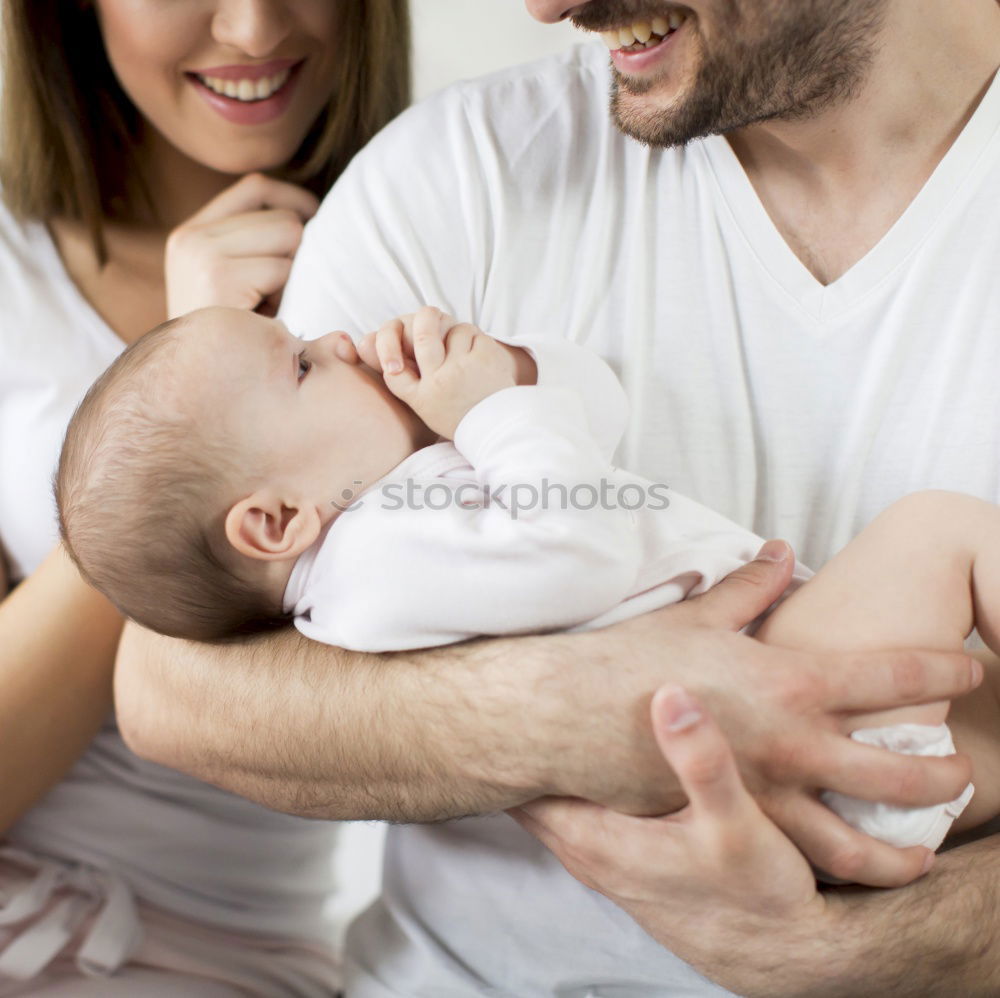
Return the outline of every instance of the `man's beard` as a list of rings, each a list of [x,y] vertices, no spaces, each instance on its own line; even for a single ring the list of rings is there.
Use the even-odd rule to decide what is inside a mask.
[[[621,131],[642,142],[659,148],[678,145],[706,135],[724,133],[762,121],[803,119],[854,96],[872,64],[887,0],[746,0],[731,24],[717,26],[711,46],[706,46],[693,13],[684,21],[685,45],[697,45],[700,53],[694,78],[679,85],[684,92],[670,107],[656,107],[655,89],[660,80],[630,80],[614,70],[611,93],[611,110]],[[579,28],[598,30],[651,16],[650,6],[628,0],[595,0],[572,18]]]

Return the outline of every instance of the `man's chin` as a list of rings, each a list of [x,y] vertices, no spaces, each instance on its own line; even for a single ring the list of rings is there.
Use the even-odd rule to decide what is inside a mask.
[[[631,80],[616,80],[612,94],[610,110],[617,127],[626,135],[644,144],[655,147],[668,147],[686,144],[693,137],[684,133],[682,126],[683,118],[683,96],[663,86],[663,93],[659,93],[655,84],[649,85],[640,80],[643,89],[633,89]]]

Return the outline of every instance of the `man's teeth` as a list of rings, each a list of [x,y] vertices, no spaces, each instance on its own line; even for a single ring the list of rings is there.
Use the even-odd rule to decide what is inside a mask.
[[[679,28],[686,18],[685,13],[675,10],[664,16],[657,16],[647,20],[638,21],[626,26],[601,32],[602,37],[611,51],[625,49],[633,52],[652,47],[660,43],[665,36]]]
[[[284,85],[290,74],[290,69],[285,69],[275,75],[254,80],[248,79],[233,80],[197,74],[199,80],[207,87],[218,94],[245,102],[264,100],[272,96]]]

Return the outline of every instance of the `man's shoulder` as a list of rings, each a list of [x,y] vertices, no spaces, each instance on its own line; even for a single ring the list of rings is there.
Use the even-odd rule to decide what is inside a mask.
[[[395,146],[411,147],[450,136],[465,139],[464,146],[468,152],[489,148],[518,149],[528,143],[557,137],[551,134],[562,127],[592,134],[616,132],[608,112],[609,69],[606,48],[591,43],[573,47],[564,53],[453,84],[410,107],[373,140],[369,148],[376,151]],[[549,148],[558,148],[555,142],[545,141]]]

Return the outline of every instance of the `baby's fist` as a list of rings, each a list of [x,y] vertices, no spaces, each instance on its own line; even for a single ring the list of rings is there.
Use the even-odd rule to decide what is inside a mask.
[[[502,344],[469,323],[460,323],[435,308],[425,307],[413,315],[391,321],[376,334],[376,340],[386,344],[387,349],[379,352],[386,384],[395,395],[410,406],[433,431],[452,440],[457,426],[472,407],[497,391],[534,379],[533,364],[525,351]],[[406,347],[412,343],[412,363],[407,363]]]

